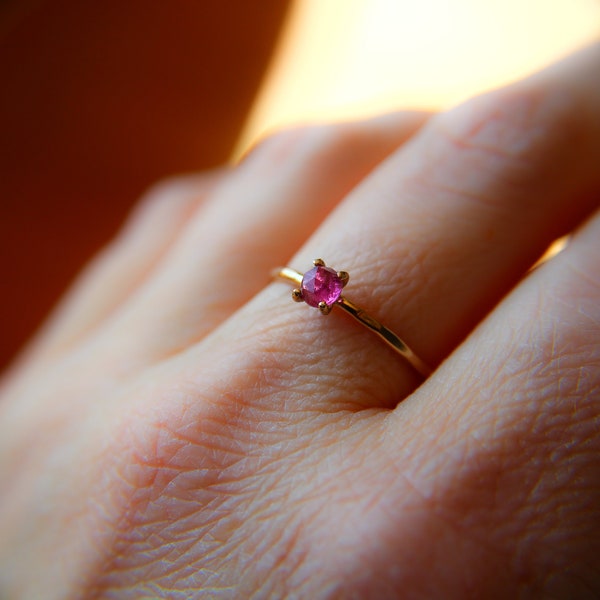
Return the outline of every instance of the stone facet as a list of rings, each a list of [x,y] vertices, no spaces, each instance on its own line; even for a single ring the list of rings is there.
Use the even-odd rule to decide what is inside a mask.
[[[316,266],[304,274],[301,286],[302,297],[307,304],[314,307],[318,307],[320,302],[324,302],[329,306],[333,305],[340,297],[343,287],[343,283],[334,270],[328,267],[322,266]]]

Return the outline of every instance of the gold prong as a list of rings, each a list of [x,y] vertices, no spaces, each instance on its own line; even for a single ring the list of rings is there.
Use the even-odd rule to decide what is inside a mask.
[[[323,315],[328,315],[331,311],[332,307],[328,305],[323,301],[321,301],[318,306],[318,307],[320,311]]]
[[[301,302],[303,301],[301,289],[296,288],[292,290],[292,299],[297,302]]]
[[[317,267],[321,266],[322,267],[326,266],[325,263],[321,258],[318,258],[313,261],[313,265]]]
[[[345,271],[339,271],[337,274],[341,282],[344,288],[347,284],[349,280],[349,273]]]

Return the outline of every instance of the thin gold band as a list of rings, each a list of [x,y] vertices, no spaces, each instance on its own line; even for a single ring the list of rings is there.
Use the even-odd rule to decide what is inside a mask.
[[[406,343],[393,332],[378,321],[369,315],[362,309],[342,295],[334,304],[344,310],[359,322],[375,333],[397,353],[407,360],[412,367],[424,377],[428,377],[433,370],[426,364],[410,349]],[[297,271],[288,267],[282,267],[273,271],[273,276],[292,282],[298,286],[302,285],[303,275]]]

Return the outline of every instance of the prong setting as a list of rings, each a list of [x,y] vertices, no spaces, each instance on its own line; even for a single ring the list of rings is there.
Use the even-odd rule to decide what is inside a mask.
[[[321,301],[318,306],[319,311],[324,315],[328,315],[331,311],[333,307],[327,304],[323,301]]]
[[[331,312],[333,305],[337,303],[340,299],[343,288],[349,280],[349,276],[347,272],[343,271],[338,272],[331,268],[327,267],[323,259],[318,258],[313,261],[314,267],[305,273],[302,277],[300,287],[293,290],[292,296],[295,301],[303,301],[310,306],[319,309],[322,314],[327,315]]]

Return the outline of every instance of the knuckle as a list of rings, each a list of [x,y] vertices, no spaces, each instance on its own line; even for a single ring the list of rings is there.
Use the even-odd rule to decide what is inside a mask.
[[[249,164],[254,168],[265,165],[269,168],[278,168],[293,161],[303,158],[307,153],[307,149],[311,146],[315,133],[316,126],[298,126],[280,130],[270,134],[258,142],[243,159],[242,164]]]
[[[540,181],[547,174],[551,174],[570,157],[572,148],[580,142],[586,131],[573,99],[568,93],[560,90],[545,90],[522,85],[514,86],[476,98],[432,120],[433,132],[437,140],[441,140],[440,156],[447,159],[448,155],[456,155],[461,162],[461,173],[466,174],[464,185],[468,187],[473,180],[479,188],[483,177],[488,181],[492,179],[505,187],[504,192],[519,192],[533,180]]]
[[[126,243],[132,239],[141,239],[150,231],[154,232],[158,229],[165,230],[168,226],[177,227],[186,219],[195,212],[198,208],[224,178],[225,172],[221,170],[216,170],[203,173],[176,176],[164,179],[152,185],[134,206],[116,240]]]
[[[577,115],[569,95],[561,92],[549,92],[527,87],[513,87],[477,98],[442,116],[438,119],[439,130],[456,149],[478,149],[515,160],[545,158],[577,136]]]
[[[304,125],[282,130],[272,134],[261,141],[243,158],[242,164],[250,164],[255,168],[264,168],[270,170],[279,169],[285,166],[291,168],[317,168],[347,154],[348,149],[355,148],[363,144],[368,133],[364,127],[354,123]]]
[[[184,193],[189,194],[190,182],[191,176],[179,176],[177,177],[168,177],[153,183],[143,195],[141,199],[141,203],[147,206],[153,206],[159,204],[167,204],[179,197]]]
[[[144,194],[141,199],[137,210],[141,212],[150,213],[161,212],[174,206],[186,203],[197,198],[202,195],[211,179],[211,173],[205,174],[191,174],[168,177],[153,184]]]

